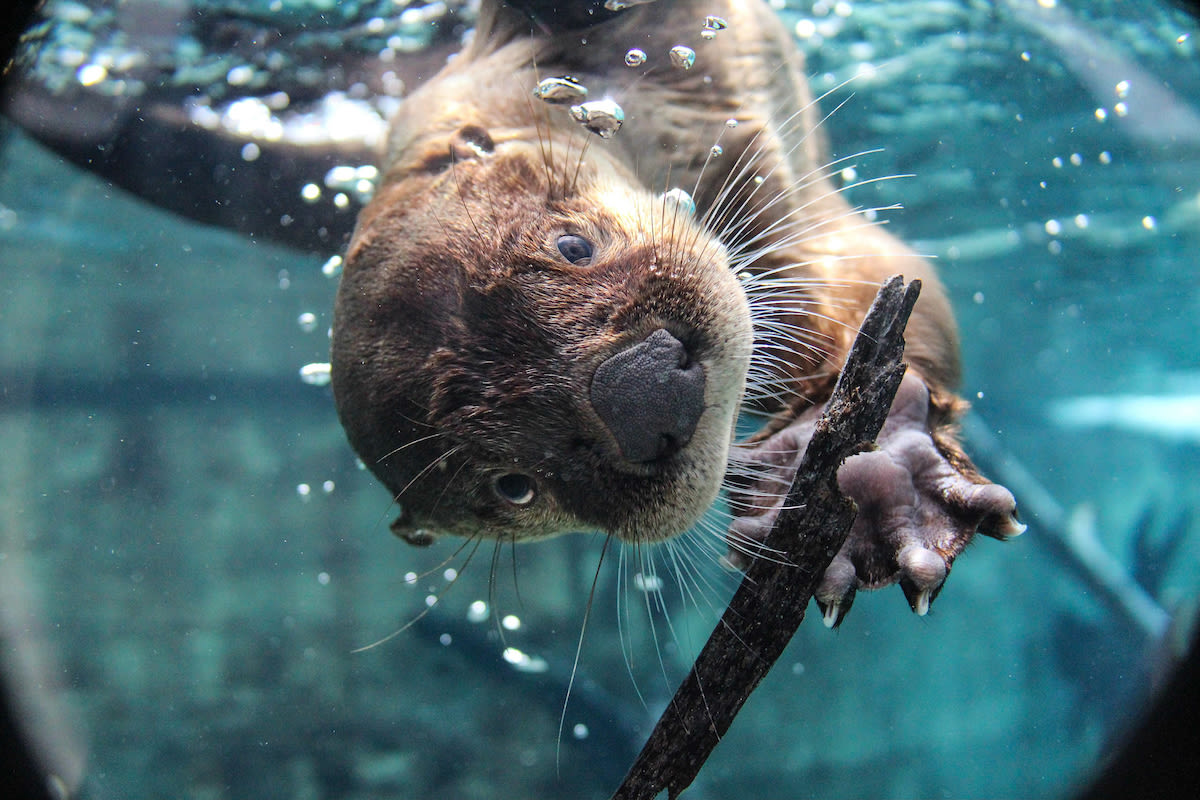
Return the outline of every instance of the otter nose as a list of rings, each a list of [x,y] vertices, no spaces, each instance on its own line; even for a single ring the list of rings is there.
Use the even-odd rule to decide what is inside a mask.
[[[653,332],[642,341],[611,356],[595,370],[590,391],[592,406],[616,440],[624,457],[632,462],[646,462],[672,454],[690,441],[704,408],[705,373],[700,363],[692,363],[683,344],[663,328]]]

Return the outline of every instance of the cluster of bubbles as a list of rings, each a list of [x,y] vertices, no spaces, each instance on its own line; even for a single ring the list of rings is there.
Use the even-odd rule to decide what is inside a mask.
[[[303,482],[296,485],[296,491],[297,495],[302,502],[308,502],[314,494],[314,489],[312,485]],[[336,487],[334,480],[324,480],[320,486],[321,493],[328,495],[333,493]]]
[[[372,192],[377,171],[374,167],[334,167],[326,176],[327,185],[346,187],[344,181],[369,179],[372,183]],[[320,387],[328,386],[331,382],[331,364],[327,362],[311,362],[299,368],[299,377],[303,384]],[[326,278],[335,279],[340,276],[345,261],[341,255],[333,255],[325,261],[319,270]],[[320,320],[316,313],[309,311],[301,313],[297,318],[297,325],[304,333],[311,333],[317,330]],[[332,335],[332,331],[327,328],[327,335]]]
[[[366,204],[374,194],[378,177],[378,169],[372,165],[353,166],[340,165],[334,167],[327,172],[323,181],[324,187],[334,192],[332,199],[334,206],[339,209],[349,208],[352,200],[360,205]],[[313,181],[302,186],[300,193],[302,199],[308,203],[316,203],[323,195],[322,186]]]
[[[395,105],[389,98],[381,98],[374,102],[353,97],[343,92],[328,92],[316,103],[302,112],[294,110],[285,115],[280,114],[291,107],[291,97],[281,90],[264,96],[243,97],[215,106],[209,96],[201,96],[185,100],[184,109],[191,122],[207,130],[223,130],[237,137],[272,142],[283,142],[300,145],[331,142],[355,142],[370,147],[378,146],[386,137],[387,119]]]
[[[1113,104],[1112,112],[1118,117],[1126,117],[1129,112],[1128,105],[1126,101],[1129,95],[1131,85],[1128,80],[1121,80],[1115,85],[1114,90],[1117,102]],[[1108,119],[1109,110],[1103,107],[1100,107],[1095,110],[1094,115],[1097,121],[1103,122]]]
[[[565,75],[543,78],[533,89],[533,95],[544,102],[555,105],[567,105],[572,118],[587,130],[605,139],[612,138],[620,130],[625,118],[622,107],[610,98],[599,100],[587,100],[589,89],[573,76]],[[696,51],[687,45],[676,45],[669,50],[668,57],[673,67],[683,70],[690,70],[696,62]],[[728,28],[724,18],[709,14],[704,20],[700,34],[701,38],[709,40],[715,37],[717,32]],[[635,68],[644,65],[648,59],[647,53],[639,48],[630,48],[623,57],[626,66]],[[608,0],[604,6],[610,10],[616,11],[653,0]],[[714,148],[714,156],[719,154],[719,148]]]
[[[619,130],[624,120],[624,112],[618,104],[610,99],[587,101],[588,89],[577,79],[571,76],[559,76],[542,79],[534,88],[533,95],[544,102],[554,105],[567,105],[572,118],[586,129],[605,139],[610,138]]]

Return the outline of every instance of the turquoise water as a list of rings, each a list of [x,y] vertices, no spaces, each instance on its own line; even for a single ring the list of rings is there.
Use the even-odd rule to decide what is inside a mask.
[[[512,550],[411,549],[389,535],[389,496],[357,464],[335,419],[329,389],[300,381],[301,366],[326,360],[334,283],[321,269],[338,250],[336,234],[290,247],[202,209],[221,228],[183,219],[70,164],[22,130],[14,113],[0,124],[0,384],[0,612],[7,638],[4,667],[27,692],[28,718],[58,741],[58,774],[84,797],[607,797],[615,788],[734,587],[721,573],[703,602],[685,597],[664,570],[662,594],[640,592],[612,558],[601,567],[571,700],[563,699],[603,540],[579,535]],[[1200,589],[1200,278],[1200,127],[1200,29],[1177,10],[1116,3],[1062,4],[1045,16],[1018,2],[989,6],[926,2],[792,4],[783,12],[803,45],[818,92],[862,76],[827,100],[835,155],[883,148],[857,161],[859,176],[913,175],[860,188],[856,203],[889,206],[889,228],[937,259],[963,329],[969,444],[984,470],[1013,487],[1030,531],[1008,545],[981,540],[963,556],[928,618],[913,617],[896,588],[861,596],[836,634],[810,618],[702,771],[690,797],[1059,797],[1086,780],[1170,668]],[[198,3],[170,3],[190,25],[159,27],[147,4],[62,4],[43,41],[120,55],[122,25],[150,28],[158,50],[127,89],[175,99],[220,76],[228,101],[257,81],[285,81],[317,99],[335,78],[353,82],[353,66],[305,72],[335,45],[404,62],[410,48],[455,40],[465,24],[416,18],[392,47],[363,33],[382,4]],[[273,72],[241,40],[247,30],[284,30],[293,59]],[[327,214],[332,231],[348,228],[355,208],[302,204],[288,188],[289,203]],[[409,630],[360,653],[420,614],[432,595],[442,599]],[[263,198],[234,174],[228,199]],[[243,62],[261,64],[245,85],[229,73]]]

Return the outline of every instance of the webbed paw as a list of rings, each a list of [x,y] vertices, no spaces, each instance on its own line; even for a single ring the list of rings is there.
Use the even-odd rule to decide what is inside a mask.
[[[911,375],[904,378],[874,450],[853,455],[838,471],[839,488],[857,503],[858,514],[845,543],[828,567],[814,595],[828,628],[838,626],[848,611],[858,589],[876,589],[898,581],[914,613],[924,615],[939,592],[955,559],[977,532],[1003,540],[1018,535],[1026,529],[1015,517],[1015,501],[1010,491],[975,475],[960,452],[949,458],[938,447],[929,431],[930,395],[921,379]],[[728,562],[744,569],[759,551],[775,520],[821,410],[815,408],[764,441],[740,447],[734,458],[752,478],[731,500],[736,515],[727,535],[729,546]],[[966,475],[954,466],[951,460],[969,466]]]

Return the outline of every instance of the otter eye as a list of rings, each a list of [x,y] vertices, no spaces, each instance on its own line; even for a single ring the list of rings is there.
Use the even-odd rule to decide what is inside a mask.
[[[582,265],[593,255],[593,249],[591,243],[583,237],[572,234],[566,234],[559,237],[557,241],[557,247],[562,256],[572,264]]]
[[[496,494],[505,501],[514,505],[521,506],[527,505],[532,502],[535,496],[535,491],[533,479],[526,475],[518,473],[509,473],[497,477],[493,484]]]

